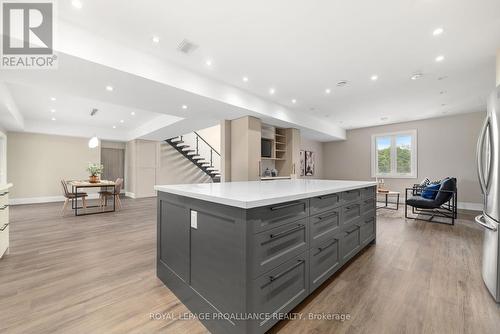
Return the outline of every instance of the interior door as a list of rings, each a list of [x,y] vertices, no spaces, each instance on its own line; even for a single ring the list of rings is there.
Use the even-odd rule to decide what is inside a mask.
[[[110,180],[114,181],[118,178],[124,178],[124,164],[125,158],[123,149],[109,148],[101,148],[101,162],[104,167],[104,171],[100,178],[106,180]]]

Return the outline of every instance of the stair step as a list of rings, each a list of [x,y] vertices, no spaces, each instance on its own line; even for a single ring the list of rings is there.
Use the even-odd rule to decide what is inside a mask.
[[[174,144],[177,144],[185,142],[183,141],[179,138],[173,138],[169,140],[171,141],[170,142]]]
[[[176,144],[177,149],[178,148],[182,148],[189,147],[189,145],[188,144],[180,143],[181,144]]]
[[[211,167],[211,164],[209,163],[200,163],[199,165],[202,167],[206,168]]]
[[[217,169],[213,167],[207,167],[206,170],[209,171],[216,171]]]
[[[188,156],[190,156],[192,158],[196,156],[198,156],[195,152],[194,150],[191,150],[187,151],[181,151],[184,153]]]
[[[195,150],[193,149],[182,149],[182,152],[186,153],[195,152]]]
[[[210,174],[215,175],[219,174],[219,171],[215,170],[211,171],[210,172],[209,170]]]
[[[199,163],[203,163],[203,161],[201,160],[205,159],[200,156],[196,155],[191,155],[191,159],[196,160],[198,164]]]

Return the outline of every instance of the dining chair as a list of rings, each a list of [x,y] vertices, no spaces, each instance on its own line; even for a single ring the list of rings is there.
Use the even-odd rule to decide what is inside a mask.
[[[61,215],[63,215],[66,208],[70,200],[76,200],[77,202],[78,198],[82,199],[83,208],[86,209],[87,205],[86,204],[86,197],[89,195],[85,192],[81,192],[75,193],[69,191],[68,188],[67,183],[65,180],[61,180],[61,182],[63,190],[63,196],[65,197],[65,201],[63,205],[63,207],[61,211]],[[75,204],[78,205],[78,203]]]
[[[121,202],[120,195],[123,185],[123,178],[117,178],[115,182],[115,185],[113,191],[101,191],[99,192],[100,198],[100,206],[102,207],[106,205],[107,205],[107,201],[108,197],[114,197],[115,203],[115,204],[118,208],[122,208],[122,204]]]

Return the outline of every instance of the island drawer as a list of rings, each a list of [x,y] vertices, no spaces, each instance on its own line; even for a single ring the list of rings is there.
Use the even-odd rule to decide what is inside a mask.
[[[342,223],[343,225],[347,225],[353,223],[360,218],[362,214],[361,207],[361,203],[355,203],[353,204],[347,205],[342,207]]]
[[[342,263],[344,263],[356,254],[360,248],[361,244],[360,226],[355,225],[344,230],[344,231],[340,236],[340,246]]]
[[[307,249],[307,242],[309,235],[309,227],[306,219],[280,226],[264,232],[254,235],[253,251],[252,255],[253,271],[253,277],[257,277],[294,257],[303,252]]]
[[[375,236],[376,232],[376,219],[375,215],[371,215],[373,216],[367,216],[363,217],[363,218],[358,225],[360,226],[360,240],[361,244],[365,244],[372,240]]]
[[[363,199],[361,202],[361,214],[364,215],[373,215],[376,209],[376,203],[375,198],[370,198],[368,199]]]
[[[311,292],[318,287],[340,268],[341,261],[340,254],[340,237],[337,235],[311,248],[309,252],[310,260],[310,292]]]
[[[333,234],[334,234],[340,230],[341,222],[341,208],[336,208],[311,217],[310,220],[310,235],[311,245],[323,242],[325,240],[331,238]]]
[[[305,218],[309,215],[309,200],[299,200],[256,208],[248,210],[247,217],[248,222],[252,224],[253,232],[256,233],[271,229],[278,226],[292,222]]]
[[[361,198],[364,199],[371,198],[375,197],[376,193],[376,187],[374,186],[370,187],[369,187],[361,189]]]
[[[348,204],[357,201],[361,198],[361,189],[352,189],[354,190],[345,191],[341,193],[341,199],[343,205]]]
[[[311,198],[310,203],[310,213],[311,215],[315,214],[335,208],[342,204],[341,199],[341,193],[335,193]]]
[[[271,314],[275,313],[284,314],[290,311],[308,295],[309,279],[309,265],[308,252],[304,252],[298,256],[284,263],[270,272],[263,275],[253,281],[252,295],[248,297],[252,298],[252,310],[262,314]],[[260,332],[265,332],[280,319],[273,318],[265,319],[259,321]]]
[[[0,208],[4,207],[9,204],[9,195],[8,191],[4,190],[6,191],[0,191]]]

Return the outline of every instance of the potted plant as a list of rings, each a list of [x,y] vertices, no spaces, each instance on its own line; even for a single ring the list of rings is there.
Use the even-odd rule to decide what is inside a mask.
[[[104,166],[101,164],[89,163],[87,170],[90,173],[89,180],[90,183],[98,183],[100,180],[100,176],[103,172]]]

